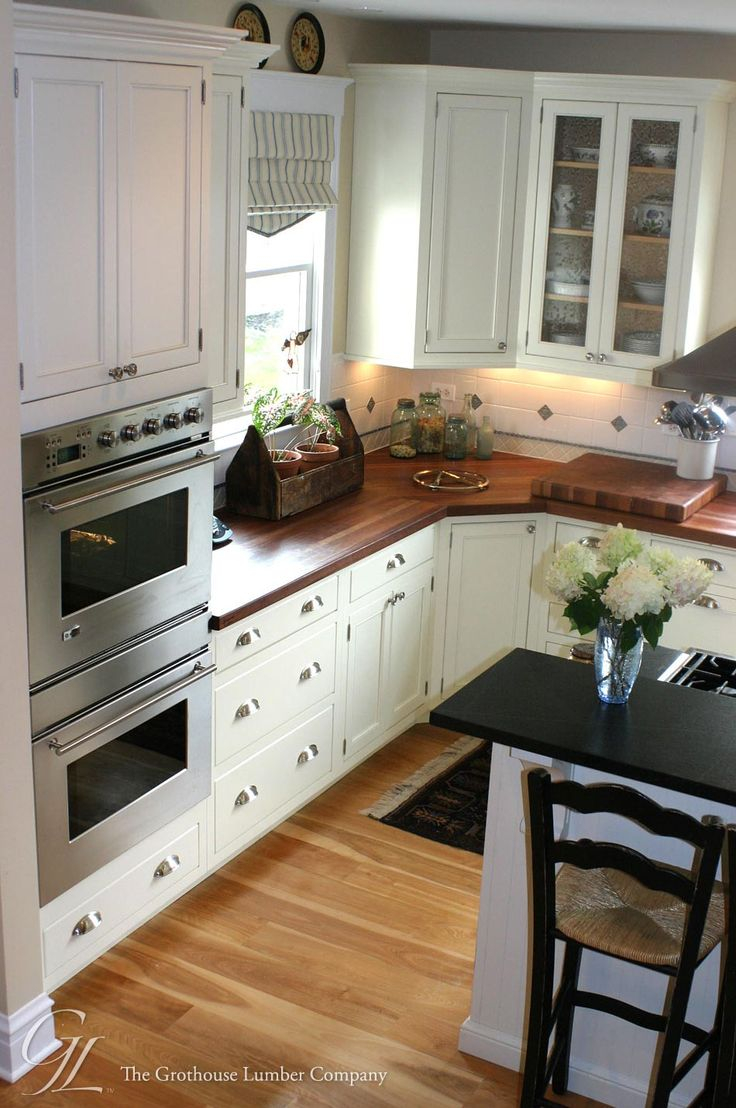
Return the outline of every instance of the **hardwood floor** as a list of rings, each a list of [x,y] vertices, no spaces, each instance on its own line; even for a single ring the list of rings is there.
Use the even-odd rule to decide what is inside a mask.
[[[87,1013],[83,1024],[73,1011],[59,1017],[59,1034],[81,1038],[54,1081],[60,1061],[37,1068],[12,1087],[0,1083],[0,1106],[102,1104],[110,1097],[118,1108],[143,1105],[367,1108],[509,1108],[518,1102],[518,1076],[457,1051],[458,1027],[468,1014],[481,866],[481,857],[422,839],[358,814],[387,788],[408,775],[458,737],[423,724],[410,730],[294,816],[54,992],[55,1006]],[[560,1103],[592,1108],[594,1102],[572,1095]],[[61,1088],[89,1042],[93,1042],[76,1075]],[[232,1080],[202,1080],[205,1072],[236,1074]],[[150,1073],[150,1080],[133,1080],[133,1068]],[[72,1091],[97,1086],[102,1093]]]

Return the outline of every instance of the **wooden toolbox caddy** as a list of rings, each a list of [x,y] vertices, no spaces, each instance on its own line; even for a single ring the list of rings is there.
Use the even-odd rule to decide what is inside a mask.
[[[360,488],[364,481],[364,452],[362,443],[349,415],[344,399],[329,401],[340,423],[342,435],[337,441],[339,456],[337,460],[288,478],[282,479],[278,477],[263,439],[253,427],[249,427],[244,440],[226,472],[226,486],[227,508],[237,514],[276,520],[290,516]]]

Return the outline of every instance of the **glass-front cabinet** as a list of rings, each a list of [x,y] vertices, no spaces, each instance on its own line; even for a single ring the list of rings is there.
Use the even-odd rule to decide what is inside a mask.
[[[567,361],[646,369],[675,355],[695,115],[694,107],[547,100],[543,101],[527,352]]]

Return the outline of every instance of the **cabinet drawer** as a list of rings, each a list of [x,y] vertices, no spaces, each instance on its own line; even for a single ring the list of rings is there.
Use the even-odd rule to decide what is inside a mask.
[[[215,760],[218,764],[240,752],[244,752],[274,728],[303,712],[335,690],[336,625],[331,622],[309,635],[299,636],[298,641],[277,652],[273,652],[259,664],[238,670],[215,690]]]
[[[169,890],[198,867],[200,860],[200,845],[199,826],[195,825],[95,895],[89,896],[61,918],[43,929],[44,975],[49,976],[66,963],[103,945],[112,931],[126,919]]]
[[[713,580],[707,591],[715,590],[719,591],[723,588],[736,588],[736,553],[727,551],[722,548],[687,542],[681,542],[666,540],[655,534],[652,538],[652,545],[664,547],[672,551],[678,557],[693,557],[703,560],[714,572]]]
[[[336,611],[338,595],[338,580],[336,574],[275,604],[270,606],[231,627],[214,633],[215,658],[220,671],[249,658],[291,634],[307,628],[325,616]]]
[[[350,601],[358,599],[384,584],[390,584],[405,572],[432,558],[434,550],[434,527],[428,527],[396,542],[362,561],[352,568],[350,575]]]
[[[214,782],[215,816],[215,852],[220,851],[255,828],[286,803],[313,788],[329,774],[332,768],[332,743],[334,707],[330,705],[315,716],[253,755]]]
[[[671,619],[665,624],[661,641],[662,645],[679,649],[694,647],[710,652],[732,655],[736,654],[736,597],[719,593],[709,588],[705,596],[717,607],[705,607],[694,603],[683,608],[674,609]]]
[[[555,541],[554,546],[555,552],[569,542],[577,542],[588,539],[593,540],[589,545],[594,545],[594,541],[602,537],[609,528],[586,524],[578,524],[557,522],[555,530]]]

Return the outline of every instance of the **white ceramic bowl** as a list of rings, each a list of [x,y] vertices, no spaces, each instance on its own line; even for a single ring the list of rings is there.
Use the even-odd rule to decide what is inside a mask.
[[[599,158],[599,148],[576,146],[571,148],[571,156],[573,161],[598,162]]]
[[[645,355],[658,355],[661,338],[661,333],[657,331],[638,331],[625,334],[622,341],[622,351],[627,352]]]
[[[639,153],[644,164],[660,167],[674,167],[676,162],[677,147],[672,144],[651,144],[647,143],[639,145]]]
[[[633,281],[632,286],[635,294],[638,299],[645,303],[655,305],[661,305],[664,303],[665,289],[665,281]]]
[[[574,282],[548,278],[546,283],[548,292],[558,295],[571,296],[580,296],[587,297],[589,294],[589,282]]]

